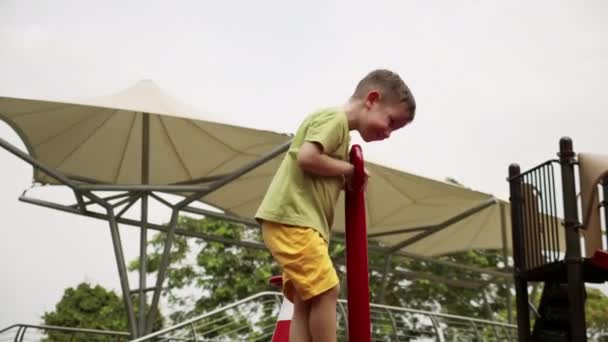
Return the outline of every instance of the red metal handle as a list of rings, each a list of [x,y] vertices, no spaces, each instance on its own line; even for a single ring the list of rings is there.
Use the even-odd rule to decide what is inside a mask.
[[[348,321],[348,332],[349,340],[366,342],[371,341],[371,327],[370,318],[368,260],[365,203],[364,193],[362,189],[365,179],[364,162],[361,147],[357,145],[353,145],[350,152],[350,161],[354,166],[354,170],[351,187],[347,189],[345,199],[345,217],[346,225],[345,229],[346,241],[347,281]]]
[[[353,174],[351,178],[351,190],[355,191],[360,192],[365,180],[365,170],[363,156],[361,147],[358,145],[353,145],[350,152],[350,161],[354,168]]]

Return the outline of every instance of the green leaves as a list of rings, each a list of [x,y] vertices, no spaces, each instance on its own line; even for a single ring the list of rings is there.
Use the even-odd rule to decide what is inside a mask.
[[[175,310],[170,317],[175,320],[194,316],[220,306],[232,303],[243,298],[265,290],[269,290],[268,278],[280,272],[268,251],[228,245],[191,238],[176,236],[171,251],[171,261],[167,274],[167,282],[169,293],[168,300]],[[231,223],[217,219],[207,218],[199,220],[183,216],[178,219],[178,228],[186,230],[236,240],[261,240],[259,229]],[[165,234],[160,233],[149,242],[150,248],[148,273],[156,272],[164,248]],[[185,297],[190,296],[194,290],[198,297],[194,302],[194,306],[191,310],[180,304],[186,302]],[[130,269],[137,270],[137,262],[132,262]],[[189,296],[183,292],[190,292]]]

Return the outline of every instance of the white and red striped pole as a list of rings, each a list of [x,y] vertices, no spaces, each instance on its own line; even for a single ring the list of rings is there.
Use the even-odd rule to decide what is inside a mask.
[[[289,336],[291,320],[293,315],[293,303],[283,296],[283,299],[279,313],[278,319],[275,328],[271,342],[289,342]],[[269,281],[271,285],[281,288],[282,286],[282,276],[272,276]]]

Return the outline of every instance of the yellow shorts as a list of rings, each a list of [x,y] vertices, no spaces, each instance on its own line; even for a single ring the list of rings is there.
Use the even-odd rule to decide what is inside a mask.
[[[285,225],[275,222],[265,221],[261,224],[264,242],[283,271],[283,293],[292,303],[296,292],[302,300],[308,300],[331,289],[339,284],[339,279],[329,256],[328,245],[318,232],[311,228],[298,227]]]

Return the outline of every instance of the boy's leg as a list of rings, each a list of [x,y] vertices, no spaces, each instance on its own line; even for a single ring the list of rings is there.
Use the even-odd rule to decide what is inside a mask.
[[[314,342],[335,342],[337,338],[336,309],[336,305],[339,295],[339,284],[331,289],[309,300],[310,309],[309,324],[310,333]]]
[[[309,325],[310,301],[303,301],[298,294],[295,294],[293,300],[294,298],[294,310],[290,326],[290,333],[289,342],[311,342],[311,337],[309,331]]]

